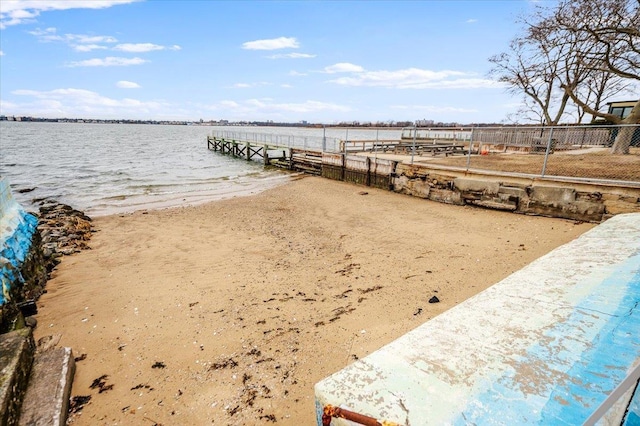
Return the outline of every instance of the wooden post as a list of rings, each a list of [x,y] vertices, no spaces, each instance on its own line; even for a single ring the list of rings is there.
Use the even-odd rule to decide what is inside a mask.
[[[249,161],[251,160],[251,156],[250,152],[251,146],[249,142],[246,142],[245,144],[246,154],[245,152],[246,158],[246,160]]]
[[[263,157],[264,165],[267,166],[270,164],[268,153],[268,147],[269,146],[265,145],[263,147]]]
[[[342,156],[341,176],[341,180],[344,181],[345,181],[346,173],[346,162],[347,164],[346,157],[346,153],[343,153]]]
[[[292,170],[293,170],[293,166],[294,162],[293,157],[293,148],[289,148],[289,169]]]
[[[371,161],[370,157],[367,156],[366,159],[367,170],[366,181],[366,186],[371,186]]]

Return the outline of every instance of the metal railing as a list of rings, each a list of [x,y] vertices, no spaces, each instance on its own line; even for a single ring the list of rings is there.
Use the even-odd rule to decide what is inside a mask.
[[[469,170],[473,169],[525,174],[535,176],[622,184],[640,185],[640,125],[620,125],[618,126],[578,126],[491,128],[474,128],[471,132],[465,168]],[[617,154],[612,151],[613,144],[624,144],[627,154]]]
[[[286,134],[255,132],[218,130],[212,132],[211,136],[225,139],[226,140],[233,140],[258,144],[264,144],[281,147],[295,148],[331,152],[335,152],[340,150],[340,139],[323,136],[302,136]]]
[[[640,187],[640,125],[577,125],[571,126],[537,127],[511,126],[507,127],[439,128],[410,128],[381,131],[358,128],[334,129],[297,129],[302,135],[286,134],[291,130],[287,128],[275,128],[271,131],[254,132],[244,129],[214,130],[212,136],[239,141],[326,152],[348,152],[365,151],[379,153],[390,152],[410,157],[410,161],[467,171],[507,174],[533,178],[543,177],[556,179]],[[612,146],[621,139],[626,139],[627,154],[612,154]],[[429,143],[458,145],[454,155],[447,150],[429,149]],[[395,146],[403,147],[400,152]],[[333,137],[326,136],[331,132]]]

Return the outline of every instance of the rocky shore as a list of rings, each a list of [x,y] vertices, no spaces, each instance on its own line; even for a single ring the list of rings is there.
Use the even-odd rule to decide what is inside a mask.
[[[68,205],[49,199],[34,201],[39,212],[25,213],[26,217],[37,217],[37,228],[30,236],[23,236],[31,239],[28,251],[21,264],[17,265],[19,273],[9,274],[8,278],[10,282],[7,288],[9,298],[0,311],[0,332],[5,332],[28,325],[33,326],[36,322],[23,320],[37,312],[37,301],[42,294],[46,292],[45,287],[51,273],[61,261],[61,257],[75,253],[89,248],[88,243],[93,232],[90,217]]]
[[[81,211],[75,209],[68,205],[47,199],[38,202],[39,212],[35,215],[39,218],[37,228],[41,238],[42,251],[47,272],[51,272],[60,262],[60,257],[73,254],[89,248],[88,244],[93,231],[91,223],[92,219]]]

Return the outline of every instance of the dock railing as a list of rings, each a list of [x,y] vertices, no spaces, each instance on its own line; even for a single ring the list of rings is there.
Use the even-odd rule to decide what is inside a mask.
[[[317,135],[290,135],[287,128],[277,128],[272,131],[252,132],[243,127],[212,131],[212,136],[250,143],[331,153],[353,154],[361,152],[376,154],[397,154],[405,157],[410,156],[410,160],[393,159],[412,163],[419,162],[435,167],[455,169],[467,172],[494,173],[532,178],[543,178],[640,187],[640,125],[573,125],[552,127],[516,126],[452,128],[410,128],[389,130],[358,128],[328,129],[304,129],[308,133],[317,130]],[[619,135],[627,135],[628,155],[612,154],[611,149]]]
[[[272,133],[239,131],[213,130],[211,136],[228,140],[234,140],[256,144],[262,144],[281,147],[305,149],[306,150],[315,150],[323,152],[335,152],[340,151],[341,143],[340,139],[326,136],[302,136]]]

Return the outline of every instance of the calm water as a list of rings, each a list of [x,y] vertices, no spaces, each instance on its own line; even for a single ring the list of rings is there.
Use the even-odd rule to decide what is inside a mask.
[[[70,205],[93,216],[198,203],[240,195],[255,193],[287,181],[291,175],[284,171],[265,169],[260,163],[241,160],[211,152],[207,149],[206,136],[214,130],[254,133],[267,133],[315,138],[323,136],[323,129],[290,128],[228,127],[110,124],[46,123],[9,122],[4,121],[0,123],[0,176],[8,177],[15,198],[28,209],[32,207],[32,200],[48,197]],[[363,131],[339,129],[327,129],[326,138],[356,139],[399,138],[400,131]]]
[[[8,178],[15,198],[29,210],[33,199],[49,197],[73,206],[95,216],[152,208],[191,204],[238,195],[254,193],[286,181],[290,177],[287,173],[275,170],[265,170],[261,164],[230,158],[207,150],[206,137],[212,128],[201,126],[185,126],[0,122],[0,175]],[[24,193],[19,191],[33,189]]]

